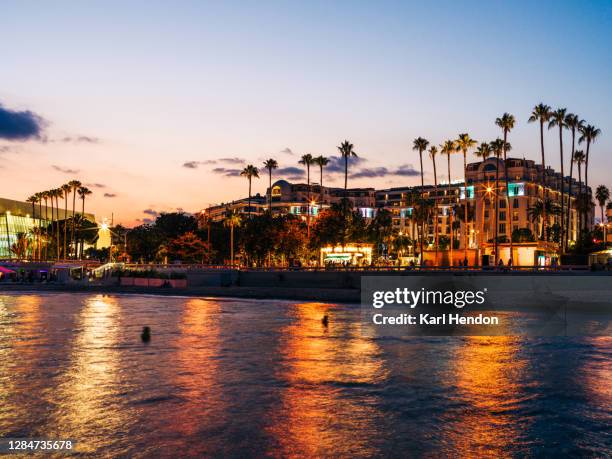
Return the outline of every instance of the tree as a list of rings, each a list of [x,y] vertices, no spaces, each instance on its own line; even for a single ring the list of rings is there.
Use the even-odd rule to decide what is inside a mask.
[[[511,238],[514,242],[522,243],[529,242],[535,242],[535,237],[532,232],[529,228],[518,228],[515,230],[513,230]]]
[[[189,232],[195,232],[197,229],[197,219],[191,215],[181,211],[182,212],[168,212],[170,213],[163,212],[156,218],[155,223],[156,228],[161,232],[166,240],[170,240],[175,239]]]
[[[81,213],[83,221],[85,221],[85,201],[86,197],[92,194],[92,191],[87,188],[88,187],[81,186],[77,190],[81,200],[82,200],[82,209]],[[77,258],[81,259],[82,257],[83,250],[84,240],[85,239],[81,238],[81,247],[79,253],[79,257]]]
[[[234,228],[241,225],[241,218],[239,214],[234,211],[228,209],[225,216],[224,221],[224,226],[230,228],[230,265],[233,269],[235,259],[234,254]]]
[[[375,243],[378,250],[381,254],[380,248],[383,246],[389,246],[389,241],[392,234],[393,224],[391,212],[384,208],[378,210],[375,217],[373,218],[368,226],[368,230],[371,240]]]
[[[491,150],[494,154],[496,159],[496,164],[495,187],[494,193],[495,205],[495,215],[494,222],[495,226],[494,237],[494,263],[497,267],[499,256],[498,250],[499,236],[499,194],[500,189],[499,184],[499,177],[500,157],[502,156],[504,149],[504,143],[502,139],[498,138],[490,143]]]
[[[318,156],[313,159],[314,163],[315,164],[319,166],[320,170],[320,198],[321,204],[323,201],[323,171],[324,167],[328,165],[329,161],[330,160],[326,157],[322,156]]]
[[[528,215],[533,224],[537,224],[538,221],[542,221],[540,239],[548,241],[549,239],[549,230],[543,219],[550,215],[559,215],[561,212],[561,207],[556,203],[550,199],[546,199],[544,206],[542,199],[538,199],[532,206],[528,208]]]
[[[437,179],[436,158],[438,151],[437,147],[432,145],[429,150],[429,155],[431,159],[433,164],[434,176],[434,188],[435,192],[434,209],[434,236],[435,258],[437,264],[438,257],[439,233],[438,222],[438,184]]]
[[[580,144],[586,141],[585,173],[585,193],[588,193],[588,173],[589,161],[590,147],[592,143],[594,143],[601,133],[601,130],[592,125],[588,124],[590,125],[583,126],[581,130],[581,136],[579,139],[579,144]]]
[[[61,188],[63,194],[65,207],[64,208],[64,220],[63,231],[64,229],[63,238],[63,258],[66,259],[68,258],[67,253],[67,225],[66,223],[68,220],[67,212],[68,208],[68,197],[70,192],[72,188],[69,184],[64,184]]]
[[[308,191],[307,196],[308,201],[307,210],[308,208],[307,215],[307,228],[308,237],[310,237],[310,230],[311,208],[311,197],[310,174],[310,167],[313,163],[313,156],[310,154],[306,154],[301,157],[298,163],[306,166],[307,176],[307,187]]]
[[[71,187],[73,196],[72,209],[72,216],[75,217],[76,197],[78,188],[81,186],[81,182],[77,180],[73,180],[67,183]],[[71,228],[71,243],[73,244],[75,252],[75,259],[76,257],[76,248],[75,229],[74,224],[75,220],[72,219],[73,224]]]
[[[27,198],[26,202],[31,203],[32,205],[32,222],[36,221],[36,203],[37,205],[39,199],[36,193],[33,195]],[[33,234],[34,242],[34,247],[32,251],[32,259],[36,259],[36,252],[35,248],[38,244],[37,234],[35,233],[31,233]]]
[[[344,160],[345,169],[344,192],[344,197],[347,198],[348,171],[348,166],[349,160],[352,156],[356,158],[358,157],[354,149],[353,144],[346,140],[340,144],[342,145],[337,147],[341,155]]]
[[[467,152],[477,144],[476,140],[472,139],[467,133],[459,134],[458,138],[455,142],[457,151],[461,151],[463,155],[464,173],[464,179],[465,199],[467,205],[468,200],[467,168]],[[464,239],[464,264],[467,264],[468,232],[468,205],[464,206],[464,207],[464,220],[465,224]]]
[[[166,246],[166,253],[170,260],[178,260],[189,263],[205,263],[205,261],[209,252],[207,243],[203,241],[192,232],[188,232],[170,241]]]
[[[576,131],[581,129],[584,125],[584,121],[579,119],[577,115],[570,113],[566,115],[565,123],[568,129],[570,129],[572,134],[572,147],[570,159],[570,168],[568,196],[566,214],[566,228],[564,245],[566,250],[569,243],[569,233],[572,226],[571,223],[571,203],[573,175],[573,171],[575,147]]]
[[[545,155],[544,142],[544,124],[549,121],[551,114],[551,110],[550,106],[540,103],[533,108],[532,113],[528,120],[528,123],[539,122],[540,128],[540,135],[541,157],[542,162],[541,171],[542,201],[547,200]],[[543,217],[544,227],[542,233],[544,237],[547,231],[546,230],[547,221],[546,212],[546,208],[544,205],[543,210]]]
[[[421,186],[420,193],[422,202],[424,198],[424,178],[423,163],[422,154],[427,148],[429,141],[421,137],[419,137],[413,140],[413,150],[419,152],[420,166]],[[423,219],[421,219],[420,233],[421,233],[420,242],[420,246],[421,266],[423,262],[423,240],[424,234]]]
[[[449,195],[454,192],[451,188],[451,175],[450,158],[452,154],[456,153],[457,149],[454,140],[446,140],[441,146],[441,153],[447,156],[448,182],[448,193]],[[450,249],[449,262],[450,266],[453,266],[453,251],[454,247],[453,234],[453,215],[452,206],[454,199],[451,199],[451,206],[449,212],[450,243],[449,244]]]
[[[129,245],[126,249],[132,260],[137,261],[149,262],[157,259],[159,248],[165,241],[165,235],[155,225],[149,224],[144,224],[135,227],[129,230],[127,236],[129,240]]]
[[[582,150],[578,150],[574,152],[573,161],[577,165],[579,178],[579,183],[578,200],[577,200],[579,204],[584,200],[582,188],[582,166],[585,162],[585,155]],[[579,218],[578,218],[579,222],[578,226],[580,235],[582,234],[583,224],[583,217],[580,208],[578,212]],[[581,208],[584,206],[580,206]]]
[[[514,127],[515,123],[515,119],[513,115],[505,112],[502,116],[496,119],[495,124],[502,129],[504,150],[503,151],[504,171],[506,187],[506,194],[507,208],[510,209],[509,193],[510,187],[507,162],[507,151],[506,146],[509,145],[507,138],[509,133]],[[510,262],[513,262],[513,241],[511,235],[510,242]]]
[[[610,199],[610,192],[608,188],[604,185],[599,185],[596,190],[595,196],[597,200],[601,210],[601,222],[604,226],[606,223],[604,209],[608,200]],[[604,240],[604,245],[606,242],[604,238]],[[604,236],[605,238],[605,231]]]
[[[272,191],[272,172],[273,170],[278,168],[278,162],[274,159],[270,158],[263,163],[265,168],[268,170],[269,176],[269,191],[268,206],[268,210],[271,214]]]
[[[251,216],[251,200],[252,194],[251,190],[252,182],[252,178],[259,178],[259,169],[254,166],[249,164],[241,171],[240,175],[246,177],[248,181],[248,213],[249,219]]]
[[[564,161],[563,154],[563,129],[568,128],[565,122],[567,115],[567,108],[560,108],[550,113],[550,120],[548,125],[548,129],[558,127],[559,133],[560,160],[561,178],[561,208],[564,209],[565,195],[564,191],[565,187]],[[565,224],[564,213],[561,211],[560,237],[561,245],[561,255],[564,251],[564,246],[563,242],[565,239],[564,235],[565,229]]]

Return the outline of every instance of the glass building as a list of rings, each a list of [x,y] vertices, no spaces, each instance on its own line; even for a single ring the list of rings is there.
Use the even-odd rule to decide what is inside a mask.
[[[45,228],[51,221],[51,207],[35,204],[33,208],[31,203],[22,202],[13,200],[0,198],[0,259],[6,259],[17,258],[16,247],[19,241],[25,239],[32,241],[37,228]],[[53,209],[54,218],[63,220],[72,216],[72,210]],[[85,213],[85,217],[91,221],[96,221],[93,214]],[[28,258],[31,254],[31,248],[27,252]],[[77,210],[76,214],[81,214]]]

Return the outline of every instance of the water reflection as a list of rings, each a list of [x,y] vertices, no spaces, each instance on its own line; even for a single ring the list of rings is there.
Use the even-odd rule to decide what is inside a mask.
[[[55,413],[50,433],[57,438],[73,438],[79,440],[80,451],[92,452],[107,445],[109,437],[116,435],[129,425],[130,415],[126,407],[121,406],[118,339],[119,333],[118,324],[121,308],[117,298],[99,295],[85,300],[77,319],[74,342],[71,351],[71,362],[58,387],[57,399],[61,401]]]
[[[460,456],[503,457],[516,450],[514,444],[521,430],[528,427],[517,417],[517,407],[526,400],[522,390],[526,361],[519,355],[520,341],[518,337],[468,337],[463,339],[463,344],[457,347],[453,359],[455,365],[453,377],[455,381],[456,396],[462,403],[457,409],[452,411],[452,419],[448,420],[449,441],[453,448]]]
[[[375,438],[382,414],[376,407],[376,398],[371,395],[365,395],[359,399],[344,397],[346,388],[354,390],[385,380],[386,372],[376,344],[372,341],[363,338],[360,333],[360,323],[337,320],[333,306],[317,303],[302,303],[294,306],[295,316],[293,322],[283,330],[283,370],[279,377],[287,382],[281,394],[281,404],[273,414],[274,424],[269,428],[279,445],[271,454],[281,457],[292,456],[320,457],[333,453],[343,455],[370,455],[375,453]],[[330,319],[328,328],[322,325],[321,319],[326,313]]]

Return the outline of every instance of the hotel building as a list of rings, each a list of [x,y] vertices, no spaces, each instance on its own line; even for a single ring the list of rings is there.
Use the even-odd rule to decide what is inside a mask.
[[[426,253],[429,244],[433,244],[437,218],[438,236],[450,238],[452,231],[456,252],[467,248],[469,261],[478,264],[483,260],[482,255],[493,257],[495,232],[495,206],[497,200],[499,255],[505,263],[510,257],[510,239],[514,230],[528,231],[534,236],[535,242],[513,243],[515,264],[550,263],[558,251],[558,243],[538,241],[538,236],[542,231],[543,219],[532,219],[530,210],[542,195],[541,179],[542,167],[530,159],[509,158],[506,163],[500,158],[498,184],[496,188],[497,158],[489,158],[483,161],[468,164],[466,173],[467,188],[463,182],[463,170],[454,170],[455,176],[461,180],[450,184],[442,182],[437,186],[426,185],[423,190],[424,198],[435,202],[434,211],[425,229]],[[267,210],[269,196],[273,214],[293,214],[306,218],[309,213],[315,219],[321,210],[342,199],[345,192],[343,188],[323,187],[317,184],[294,184],[279,179],[266,192],[266,196],[257,195],[251,198],[250,209],[246,198],[226,204],[211,207],[205,211],[214,220],[221,220],[228,209],[244,214],[260,214]],[[374,218],[378,209],[387,209],[392,215],[393,228],[397,234],[404,234],[415,240],[419,232],[413,216],[413,211],[420,199],[420,186],[408,186],[377,190],[370,188],[351,188],[345,193],[355,208],[367,219]],[[575,179],[571,179],[571,195],[569,177],[564,177],[550,168],[545,170],[547,198],[560,206],[562,186],[565,194],[565,207],[570,198],[569,240],[575,241],[578,234],[577,196],[581,185]],[[549,229],[562,221],[560,214],[547,215]],[[591,229],[594,221],[594,213],[592,208],[586,218],[587,227]],[[464,223],[463,206],[467,200],[469,211],[468,224]],[[454,263],[463,258],[463,253],[453,256]],[[437,263],[451,263],[448,259],[442,258]],[[504,180],[507,172],[508,183]]]

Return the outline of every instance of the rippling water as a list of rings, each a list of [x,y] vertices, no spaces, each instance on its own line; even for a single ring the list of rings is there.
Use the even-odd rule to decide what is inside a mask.
[[[347,456],[478,456],[573,455],[604,456],[612,453],[612,338],[531,338],[503,337],[382,339],[362,335],[358,306],[278,301],[77,294],[0,295],[0,437],[76,438],[81,451],[92,455],[166,457],[205,456]],[[140,334],[143,325],[152,327],[152,342],[142,344]],[[327,330],[320,323],[325,313],[331,318]]]

